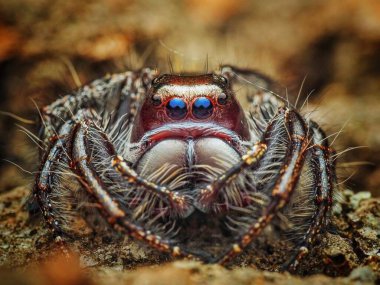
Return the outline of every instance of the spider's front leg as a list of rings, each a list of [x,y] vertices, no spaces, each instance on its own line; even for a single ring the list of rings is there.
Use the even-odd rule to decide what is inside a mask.
[[[226,264],[234,257],[242,252],[264,229],[273,219],[276,215],[287,203],[290,199],[297,185],[305,158],[306,153],[309,142],[307,127],[303,119],[296,111],[285,108],[280,108],[279,115],[283,114],[284,122],[286,128],[289,136],[289,142],[287,147],[287,151],[284,163],[280,171],[280,175],[271,191],[271,199],[268,204],[264,209],[262,215],[253,225],[249,227],[247,231],[238,238],[237,242],[232,245],[222,256],[218,258],[217,262],[221,264]],[[269,145],[268,139],[273,131],[273,122],[268,125],[266,133],[264,133],[262,143]]]
[[[257,143],[248,149],[249,150],[242,156],[240,161],[234,165],[229,169],[222,174],[218,176],[209,184],[203,189],[199,190],[198,204],[198,208],[205,209],[209,208],[211,203],[213,202],[227,184],[230,183],[233,178],[237,178],[240,173],[244,170],[248,168],[252,168],[256,166],[260,161],[261,157],[265,154],[267,147],[266,143]]]
[[[82,185],[98,204],[102,215],[109,223],[119,230],[123,230],[128,234],[136,239],[145,241],[153,247],[161,251],[170,253],[170,255],[191,258],[198,258],[208,259],[208,254],[201,252],[191,252],[186,249],[179,246],[173,241],[164,239],[152,232],[145,229],[139,225],[133,220],[131,211],[120,203],[120,198],[110,191],[102,180],[91,160],[88,138],[89,138],[88,131],[92,121],[86,120],[86,121],[77,123],[73,132],[72,159],[75,166],[75,170]],[[158,196],[166,195],[165,198],[171,198],[171,203],[179,203],[178,207],[182,206],[181,196],[174,200],[173,196],[161,187],[140,177],[134,173],[124,174],[126,164],[116,152],[112,144],[103,133],[103,143],[104,150],[108,152],[109,157],[113,157],[114,163],[113,167],[122,175],[126,174],[130,183],[144,186],[147,191],[154,191]],[[101,132],[93,125],[96,131]],[[115,159],[120,161],[115,162]]]
[[[83,119],[83,112],[79,112],[72,120],[69,120],[62,125],[58,133],[57,133],[55,141],[53,141],[48,151],[43,157],[40,170],[37,174],[35,184],[33,190],[33,194],[41,210],[42,214],[56,241],[60,246],[64,253],[67,255],[66,247],[64,244],[64,238],[71,236],[63,229],[62,225],[64,222],[61,216],[56,214],[54,210],[55,204],[53,201],[52,196],[57,190],[54,186],[54,179],[60,174],[59,165],[61,163],[66,164],[70,164],[71,160],[69,152],[72,136],[72,131],[76,121]]]
[[[186,197],[172,190],[165,186],[157,184],[141,176],[134,170],[127,163],[122,156],[116,155],[114,152],[112,161],[112,165],[117,172],[130,183],[131,183],[137,186],[143,186],[146,190],[151,192],[160,197],[172,207],[179,216],[186,216],[187,212],[191,210],[189,200],[188,202],[189,197]]]
[[[329,213],[333,202],[333,192],[336,184],[335,163],[332,159],[332,155],[336,152],[329,147],[328,141],[322,129],[314,121],[309,121],[308,126],[310,134],[310,145],[306,152],[311,154],[312,184],[312,192],[314,196],[315,213],[310,218],[310,224],[306,232],[297,246],[294,254],[281,268],[295,271],[299,264],[301,259],[306,256],[319,233],[323,228],[327,226]],[[266,110],[270,110],[284,103],[274,91],[275,86],[274,82],[269,79],[264,75],[254,70],[245,70],[230,66],[222,66],[222,74],[233,80],[253,84],[263,92],[259,92],[253,97],[258,103],[253,102],[256,111]],[[256,227],[261,228],[258,223]],[[263,117],[266,118],[264,111]],[[240,247],[236,246],[237,250]],[[298,118],[302,121],[304,119]]]
[[[331,157],[336,152],[330,148],[325,134],[315,122],[311,121],[309,123],[311,132],[312,140],[310,148],[312,153],[313,175],[313,192],[315,199],[316,212],[311,218],[311,223],[307,231],[301,241],[298,245],[295,253],[283,267],[284,269],[288,269],[294,272],[297,268],[301,260],[309,251],[319,233],[328,223],[328,216],[333,203],[333,193],[336,182],[335,171],[335,164]]]
[[[75,123],[81,120],[85,115],[90,118],[90,108],[105,116],[109,115],[110,125],[118,124],[118,121],[125,118],[128,123],[134,116],[139,103],[139,99],[146,91],[149,87],[151,81],[156,74],[153,70],[146,68],[136,72],[129,71],[121,74],[117,74],[100,79],[80,88],[75,94],[66,96],[41,109],[41,122],[40,137],[42,142],[44,142],[45,148],[41,154],[41,163],[40,170],[36,176],[35,185],[33,189],[34,199],[38,204],[40,209],[47,224],[52,231],[55,238],[59,241],[63,241],[63,238],[69,235],[62,225],[65,224],[65,219],[57,209],[61,209],[63,206],[53,198],[61,195],[60,191],[70,192],[66,188],[54,183],[56,182],[60,183],[59,175],[75,175],[67,169],[67,173],[62,173],[63,165],[68,165],[72,163],[70,150],[72,141],[72,137]]]

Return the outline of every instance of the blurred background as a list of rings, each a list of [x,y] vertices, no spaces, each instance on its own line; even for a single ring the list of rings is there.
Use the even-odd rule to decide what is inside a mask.
[[[148,66],[167,71],[171,62],[175,72],[195,71],[204,72],[208,63],[208,70],[217,69],[220,64],[232,64],[240,67],[257,69],[279,81],[290,94],[297,95],[302,83],[305,79],[301,94],[302,103],[310,93],[310,107],[315,110],[313,117],[331,134],[341,131],[333,146],[340,152],[350,148],[361,147],[344,153],[340,158],[340,170],[347,187],[355,191],[369,190],[376,195],[380,194],[380,47],[380,2],[376,0],[315,1],[292,0],[284,1],[215,0],[152,1],[122,0],[91,0],[87,1],[61,0],[0,0],[0,109],[33,121],[38,116],[36,105],[40,107],[67,93],[78,86],[109,73]],[[37,150],[17,124],[35,132],[36,125],[22,123],[7,115],[0,115],[0,192],[6,191],[23,184],[31,183],[33,176],[24,172],[4,159],[11,161],[30,171],[37,169]]]

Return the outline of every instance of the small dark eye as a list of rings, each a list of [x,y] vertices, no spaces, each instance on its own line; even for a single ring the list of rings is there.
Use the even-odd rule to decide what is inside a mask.
[[[220,93],[218,96],[217,100],[218,104],[223,105],[225,105],[227,102],[227,95],[224,93]]]
[[[221,81],[225,84],[229,83],[228,82],[228,79],[226,77],[222,76],[220,76]]]
[[[179,98],[173,98],[167,103],[166,108],[168,116],[172,118],[173,119],[177,119],[175,120],[181,119],[185,117],[187,113],[187,106],[184,100]]]
[[[213,107],[212,103],[209,98],[203,97],[199,97],[201,98],[198,98],[194,101],[192,110],[194,117],[198,118],[199,119],[203,119],[207,118],[211,115],[213,111]]]
[[[152,98],[153,104],[154,106],[158,106],[161,105],[162,101],[161,96],[157,94],[155,94],[155,96],[154,94]]]
[[[159,84],[159,82],[161,78],[161,76],[157,77],[152,80],[152,85],[156,85],[158,82]]]

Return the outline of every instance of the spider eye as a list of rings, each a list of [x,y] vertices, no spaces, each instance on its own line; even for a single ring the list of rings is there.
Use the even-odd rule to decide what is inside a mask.
[[[155,94],[155,96],[154,94],[152,98],[153,104],[154,106],[158,106],[161,105],[162,101],[161,96],[157,94]]]
[[[184,100],[179,98],[173,98],[167,103],[166,108],[168,116],[172,118],[173,119],[177,119],[175,120],[181,119],[185,117],[187,113],[187,106]]]
[[[152,81],[152,85],[157,85],[162,77],[163,76],[161,76],[154,78]]]
[[[220,93],[218,96],[217,100],[218,104],[223,105],[225,105],[227,102],[227,95],[224,93]]]
[[[203,119],[207,118],[212,115],[213,110],[213,106],[211,102],[208,98],[204,97],[200,97],[194,101],[192,110],[194,117],[198,118],[199,119]]]
[[[220,76],[221,81],[225,84],[229,83],[228,82],[228,79],[226,77],[222,76]]]

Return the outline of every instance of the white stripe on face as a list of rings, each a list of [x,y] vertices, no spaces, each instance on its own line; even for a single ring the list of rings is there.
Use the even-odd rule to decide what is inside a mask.
[[[218,86],[213,84],[200,84],[196,85],[165,85],[159,88],[156,93],[157,94],[162,96],[162,99],[165,99],[165,97],[174,96],[182,97],[190,99],[194,97],[209,96],[216,95],[224,91]]]

